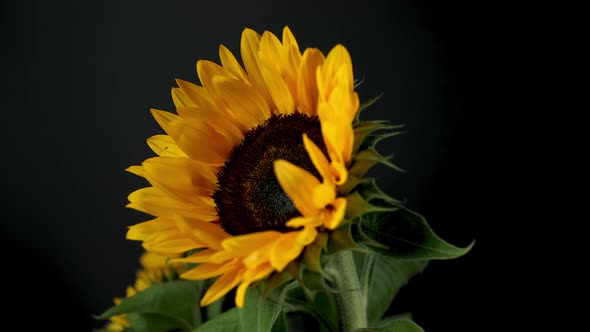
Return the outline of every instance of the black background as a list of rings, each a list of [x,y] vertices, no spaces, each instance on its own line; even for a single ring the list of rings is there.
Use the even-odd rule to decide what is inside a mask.
[[[127,194],[144,185],[142,180],[122,170],[152,155],[144,139],[161,131],[147,111],[150,107],[173,110],[170,91],[176,77],[196,82],[195,61],[202,58],[218,61],[217,48],[221,42],[238,54],[240,33],[245,26],[280,34],[283,26],[289,24],[301,47],[318,47],[326,53],[335,43],[343,43],[352,55],[356,78],[365,78],[359,92],[363,101],[382,92],[385,96],[364,116],[406,124],[407,134],[380,145],[384,153],[396,153],[396,163],[407,171],[403,174],[377,169],[383,188],[425,216],[440,236],[460,246],[477,239],[473,252],[457,260],[434,262],[402,291],[393,306],[394,312],[413,311],[415,320],[429,331],[574,330],[583,320],[583,304],[587,294],[586,213],[589,164],[586,131],[588,54],[584,51],[586,18],[580,8],[532,4],[427,1],[331,2],[317,0],[279,4],[275,1],[141,1],[111,2],[45,1],[27,2],[3,1],[1,16],[3,76],[1,94],[3,139],[1,200],[2,210],[3,302],[13,307],[6,319],[24,329],[39,326],[83,332],[99,326],[90,316],[105,310],[133,279],[141,246],[125,239],[125,228],[148,217],[124,208]]]

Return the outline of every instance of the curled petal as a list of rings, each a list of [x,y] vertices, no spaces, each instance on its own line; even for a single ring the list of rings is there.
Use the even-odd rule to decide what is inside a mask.
[[[305,170],[285,160],[276,160],[274,163],[274,168],[277,179],[282,188],[292,201],[297,209],[305,216],[309,216],[309,217],[317,215],[318,211],[313,198],[309,193],[313,193],[316,187],[317,187],[321,184],[316,177]]]
[[[341,197],[342,198],[338,198],[331,203],[330,206],[322,211],[322,218],[324,221],[324,226],[327,228],[332,230],[337,228],[340,224],[344,217],[347,203],[346,199]]]

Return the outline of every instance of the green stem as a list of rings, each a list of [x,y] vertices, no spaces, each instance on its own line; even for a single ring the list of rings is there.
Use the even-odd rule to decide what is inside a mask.
[[[336,288],[335,298],[338,304],[342,326],[342,332],[352,332],[358,329],[367,327],[366,306],[352,254],[351,250],[345,250],[334,255],[332,263],[331,275]]]

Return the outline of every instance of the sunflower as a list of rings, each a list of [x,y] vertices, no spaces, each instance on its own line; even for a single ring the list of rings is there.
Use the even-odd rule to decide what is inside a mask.
[[[291,263],[299,259],[305,248],[319,241],[343,222],[348,200],[342,196],[340,188],[347,182],[354,141],[353,122],[359,109],[359,97],[355,91],[351,58],[345,46],[337,45],[325,56],[319,49],[307,48],[302,53],[290,29],[285,27],[280,41],[273,33],[266,31],[261,35],[248,28],[242,34],[240,49],[243,67],[227,48],[221,45],[219,51],[221,65],[205,60],[198,61],[196,67],[201,86],[177,79],[178,87],[172,89],[172,97],[177,114],[155,109],[150,111],[167,135],[156,135],[148,139],[148,144],[158,156],[146,160],[139,166],[132,166],[127,170],[144,178],[152,185],[129,194],[129,207],[150,214],[154,219],[129,227],[127,239],[139,240],[147,251],[167,255],[192,254],[175,261],[197,265],[180,276],[185,279],[196,280],[218,277],[202,298],[201,305],[207,306],[237,287],[235,302],[238,307],[243,307],[245,294],[249,285],[282,271]]]
[[[182,266],[171,266],[168,261],[169,256],[164,256],[148,252],[141,254],[140,263],[143,268],[136,273],[136,280],[133,286],[128,286],[126,290],[126,297],[129,298],[133,296],[137,293],[148,288],[153,285],[171,280],[173,280],[178,272],[182,271]],[[128,319],[126,314],[111,317],[110,322],[106,327],[106,332],[118,332],[125,331],[132,327]],[[117,306],[123,300],[120,298],[114,298],[113,301]]]

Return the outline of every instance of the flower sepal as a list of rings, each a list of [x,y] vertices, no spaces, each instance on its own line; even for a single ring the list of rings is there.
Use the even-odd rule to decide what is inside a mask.
[[[404,127],[404,124],[396,125],[392,125],[389,121],[383,120],[374,120],[372,121],[359,121],[353,125],[354,138],[353,153],[356,153],[361,150],[371,147],[375,147],[378,142],[389,137],[392,137],[404,133],[400,131],[393,131]]]
[[[387,121],[361,121],[354,124],[353,128],[354,132],[353,158],[350,163],[348,178],[345,184],[339,188],[339,193],[343,195],[347,195],[353,191],[357,186],[372,181],[363,177],[373,166],[381,163],[397,171],[404,171],[389,160],[393,157],[386,157],[379,154],[376,149],[377,143],[384,139],[404,133],[396,130],[403,127],[403,125],[392,125]]]
[[[307,264],[303,258],[303,261],[294,261],[289,264],[287,268],[292,278],[298,282],[303,287],[305,292],[319,291],[326,292],[330,292],[335,291],[331,285],[332,281],[329,275],[325,272],[324,268],[327,264],[329,260],[329,256],[325,255],[325,251],[322,253],[318,252],[317,256],[313,257],[314,262],[310,265],[308,260]],[[269,293],[266,289],[264,293]]]
[[[374,97],[373,97],[366,101],[360,104],[354,120],[354,124],[356,124],[360,122],[360,116],[363,111],[368,108],[374,104],[382,97],[383,97],[383,93],[380,93],[380,94]],[[359,81],[355,84],[355,88],[359,86],[363,83],[364,79],[360,81]]]

